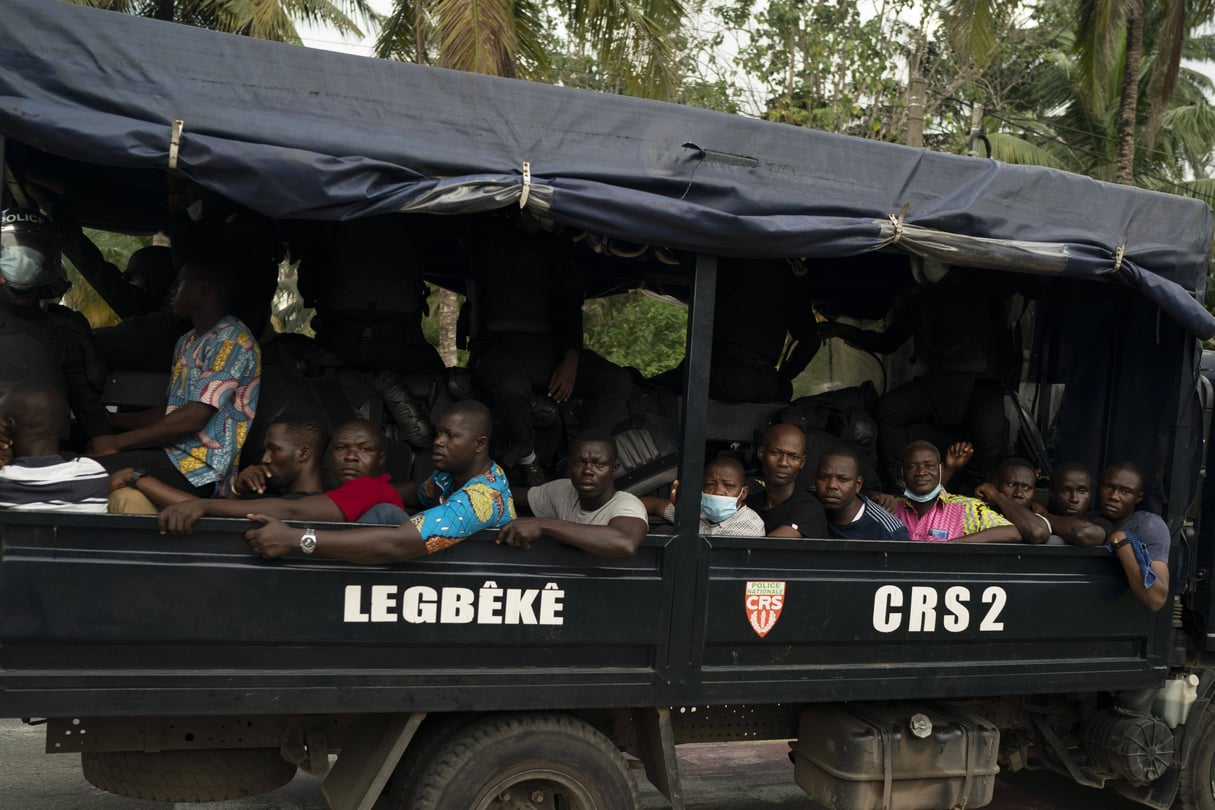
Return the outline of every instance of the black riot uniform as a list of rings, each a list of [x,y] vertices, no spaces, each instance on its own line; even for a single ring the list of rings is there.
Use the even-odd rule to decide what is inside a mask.
[[[62,266],[57,239],[52,225],[37,212],[15,209],[3,211],[0,223],[0,360],[0,396],[17,383],[30,381],[52,385],[65,393],[84,439],[111,432],[109,421],[101,401],[101,388],[105,381],[106,366],[93,346],[89,324],[80,314],[60,305],[50,302],[62,296],[68,285]]]

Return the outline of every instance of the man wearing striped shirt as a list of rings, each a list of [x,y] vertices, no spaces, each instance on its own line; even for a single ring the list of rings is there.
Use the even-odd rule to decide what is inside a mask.
[[[829,536],[846,539],[909,540],[909,534],[906,526],[882,507],[861,493],[864,481],[861,471],[861,460],[857,450],[842,444],[824,451],[818,463],[816,478],[816,495],[822,503],[828,519],[827,525]]]
[[[27,511],[49,510],[94,513],[105,513],[110,481],[100,463],[85,457],[67,458],[59,453],[59,442],[63,424],[67,424],[67,404],[62,394],[52,387],[23,383],[13,387],[0,401],[0,508]]]

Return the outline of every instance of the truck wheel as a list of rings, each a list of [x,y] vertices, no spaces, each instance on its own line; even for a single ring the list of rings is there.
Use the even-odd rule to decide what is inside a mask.
[[[637,787],[624,757],[606,737],[581,720],[558,714],[494,716],[477,721],[456,734],[425,763],[415,791],[407,806],[412,810],[584,810],[636,810],[638,803]]]
[[[231,800],[268,792],[284,785],[295,776],[296,766],[282,759],[278,749],[217,749],[156,752],[81,752],[83,774],[87,781],[99,789],[126,797],[168,802],[202,802]]]
[[[1193,733],[1198,735],[1187,763],[1181,772],[1178,794],[1181,807],[1185,810],[1215,810],[1215,705],[1211,705],[1204,713],[1193,729]]]

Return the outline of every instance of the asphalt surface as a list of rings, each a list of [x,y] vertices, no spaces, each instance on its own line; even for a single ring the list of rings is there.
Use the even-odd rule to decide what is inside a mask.
[[[44,740],[42,727],[28,727],[15,720],[0,720],[0,807],[10,810],[162,810],[169,808],[208,810],[328,810],[320,791],[320,779],[302,774],[278,791],[239,801],[174,805],[119,797],[94,789],[81,775],[77,754],[43,754]],[[793,781],[793,767],[786,755],[788,748],[784,743],[764,743],[682,746],[678,749],[687,810],[812,810],[813,806]],[[992,810],[1130,810],[1142,807],[1107,792],[1079,787],[1054,774],[1038,772],[999,775]],[[638,772],[644,810],[660,810],[671,806]]]

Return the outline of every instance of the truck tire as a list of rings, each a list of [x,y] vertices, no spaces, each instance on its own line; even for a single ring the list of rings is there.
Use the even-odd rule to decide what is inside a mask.
[[[490,716],[465,727],[424,762],[413,796],[408,799],[409,810],[492,810],[509,807],[514,810],[561,807],[567,810],[635,810],[639,803],[637,787],[624,756],[605,736],[581,720],[560,714]]]
[[[231,800],[268,792],[284,785],[295,776],[296,766],[282,759],[278,749],[206,749],[150,753],[140,752],[81,752],[83,774],[86,780],[99,789],[125,797],[167,802],[202,802]]]
[[[1191,732],[1197,735],[1189,759],[1181,772],[1178,796],[1180,807],[1184,810],[1215,810],[1215,704],[1208,707]]]

